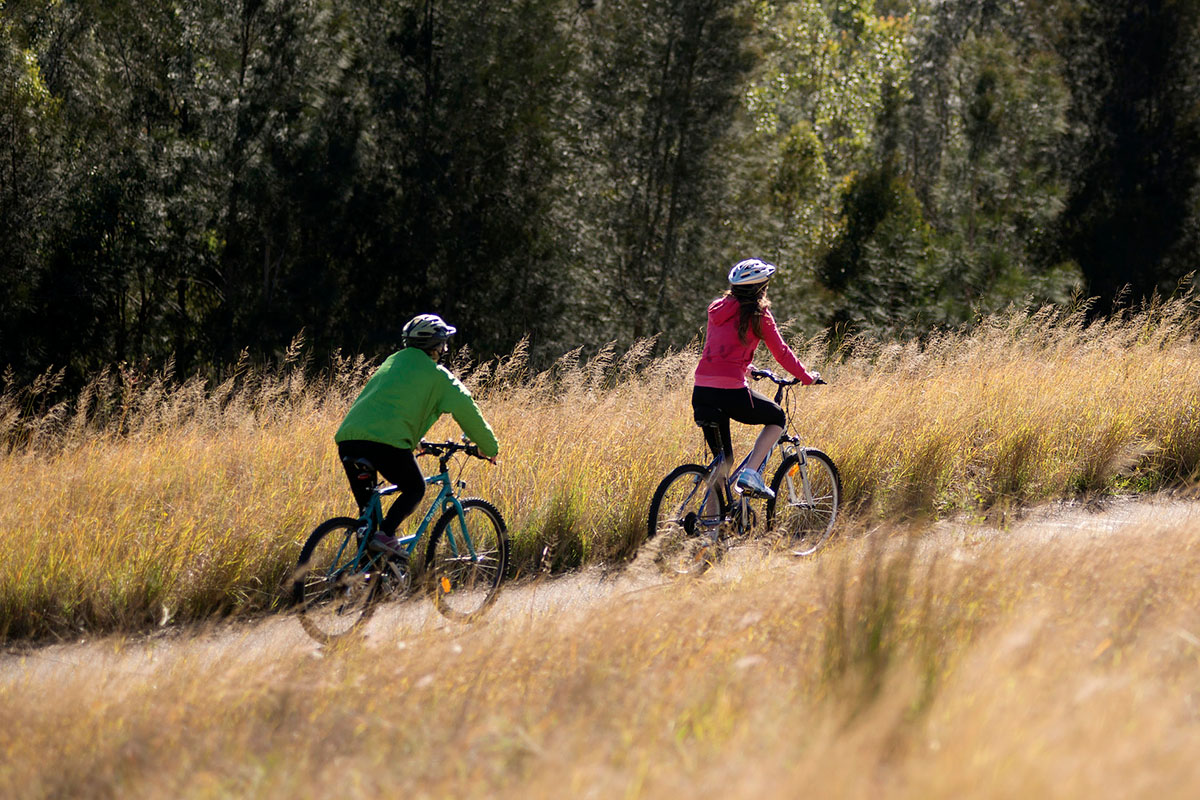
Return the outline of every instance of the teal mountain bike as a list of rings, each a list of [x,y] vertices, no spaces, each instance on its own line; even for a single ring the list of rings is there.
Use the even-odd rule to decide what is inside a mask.
[[[292,580],[292,601],[304,629],[317,641],[330,642],[352,633],[370,618],[379,601],[408,594],[414,583],[415,553],[436,515],[425,549],[422,573],[423,584],[438,611],[451,620],[474,622],[495,600],[507,570],[511,545],[503,517],[494,505],[477,497],[459,498],[454,489],[465,489],[465,482],[450,477],[450,462],[458,453],[486,460],[472,443],[422,442],[417,456],[431,455],[439,458],[439,472],[425,479],[427,484],[440,486],[439,492],[415,532],[398,540],[403,550],[402,556],[373,551],[367,544],[384,519],[382,499],[399,491],[395,486],[378,484],[375,467],[363,458],[349,461],[364,482],[374,485],[371,496],[358,518],[334,517],[316,527],[303,546]]]
[[[770,482],[773,498],[755,494],[736,486],[736,478],[749,459],[749,455],[735,468],[722,474],[723,454],[719,453],[708,465],[680,464],[659,483],[650,505],[647,539],[658,538],[656,559],[667,573],[692,574],[702,572],[719,560],[728,547],[748,539],[758,531],[758,503],[765,499],[765,530],[793,554],[803,556],[816,552],[831,536],[843,493],[838,469],[831,458],[822,451],[801,445],[799,437],[790,433],[793,401],[790,390],[800,381],[782,378],[767,370],[754,370],[751,374],[754,379],[769,379],[777,385],[774,401],[784,407],[788,419],[782,434],[759,469],[763,468],[776,448],[782,448],[783,457]]]

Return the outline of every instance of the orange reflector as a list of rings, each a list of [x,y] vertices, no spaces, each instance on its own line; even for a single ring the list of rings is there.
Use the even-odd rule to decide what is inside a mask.
[[[441,586],[443,593],[448,594],[451,590],[451,583],[447,577],[443,576],[441,579]]]
[[[798,473],[799,469],[799,464],[798,462],[792,465],[788,472],[789,477],[794,477]]]

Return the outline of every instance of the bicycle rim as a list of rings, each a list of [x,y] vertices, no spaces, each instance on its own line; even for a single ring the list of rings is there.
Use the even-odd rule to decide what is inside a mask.
[[[354,531],[358,521],[342,518],[329,521],[316,529],[306,543],[293,576],[293,599],[302,626],[309,635],[321,642],[330,642],[344,637],[358,629],[372,614],[377,590],[383,580],[383,558],[365,565],[357,563],[358,543]]]
[[[719,499],[709,497],[707,486],[708,470],[697,465],[682,465],[674,470],[661,482],[652,499],[648,526],[648,535],[657,539],[656,563],[666,574],[683,575],[698,574],[705,571],[718,561],[723,551],[718,535],[717,526],[721,518]]]
[[[805,465],[801,465],[796,455],[790,456],[781,464],[772,481],[772,488],[776,496],[768,504],[767,525],[778,534],[784,546],[795,555],[806,556],[816,552],[831,536],[840,504],[841,494],[840,477],[831,459],[824,453],[811,449],[805,451]]]
[[[506,573],[510,546],[504,522],[498,510],[486,501],[472,498],[462,502],[462,517],[453,509],[440,518],[431,536],[427,557],[431,597],[437,610],[448,618],[462,622],[472,622],[494,602]]]

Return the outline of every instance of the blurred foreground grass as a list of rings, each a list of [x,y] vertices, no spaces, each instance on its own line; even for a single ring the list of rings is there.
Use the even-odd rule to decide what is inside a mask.
[[[1192,516],[1103,534],[1085,530],[1049,538],[877,526],[868,537],[843,538],[812,560],[763,557],[722,565],[703,579],[616,593],[540,613],[501,613],[478,627],[378,625],[373,637],[324,651],[300,639],[269,639],[268,623],[135,656],[144,645],[113,637],[87,646],[115,663],[98,670],[39,661],[43,653],[0,662],[0,797],[522,797],[1166,798],[1194,796],[1200,781],[1200,584],[1200,519]],[[58,655],[85,660],[82,647]]]
[[[335,358],[325,369],[313,369],[298,342],[277,366],[260,370],[241,362],[222,384],[121,370],[103,373],[75,399],[45,408],[56,379],[50,372],[33,387],[5,386],[0,402],[0,637],[25,638],[80,631],[140,630],[164,623],[275,609],[302,541],[321,519],[353,510],[332,442],[332,433],[372,367],[361,359]],[[1048,309],[987,319],[972,328],[918,343],[844,342],[830,354],[827,341],[796,342],[805,361],[828,377],[830,386],[796,390],[795,427],[809,443],[828,452],[842,469],[846,518],[896,520],[959,514],[1002,516],[1032,501],[1135,492],[1194,484],[1200,469],[1200,321],[1191,295],[1089,326],[1081,314]],[[522,347],[496,362],[456,367],[478,396],[503,445],[499,468],[475,463],[466,468],[467,491],[496,501],[515,536],[514,571],[519,574],[627,559],[641,541],[650,493],[673,464],[704,458],[689,399],[695,350],[652,357],[652,342],[640,342],[622,355],[607,347],[589,360],[572,351],[546,372],[530,373]],[[443,421],[428,438],[458,436],[453,423]],[[741,427],[736,445],[743,451],[754,431]]]

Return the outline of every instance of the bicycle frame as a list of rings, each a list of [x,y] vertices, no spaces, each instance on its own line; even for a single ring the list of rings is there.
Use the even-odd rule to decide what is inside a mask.
[[[719,505],[731,510],[737,508],[736,520],[742,533],[751,526],[749,499],[735,484],[740,472],[747,467],[753,452],[747,454],[735,468],[729,471],[719,487],[715,486],[714,478],[725,459],[723,453],[717,453],[707,467],[711,477],[706,483],[706,493],[701,502],[700,509],[707,508],[714,489],[721,494]],[[813,504],[811,486],[808,479],[805,448],[801,447],[799,437],[789,434],[791,420],[790,413],[779,438],[772,446],[758,468],[760,472],[770,460],[776,449],[783,446],[785,450],[785,456],[790,455],[786,450],[789,446],[797,456],[805,504]],[[697,522],[706,527],[717,528],[723,520],[731,517],[727,510],[721,519],[701,517]],[[783,399],[786,388],[795,382],[784,384],[770,376],[778,384],[775,401],[778,405]],[[789,502],[797,504],[796,487],[789,474],[787,482]]]
[[[436,475],[426,477],[424,482],[428,485],[440,484],[440,490],[415,532],[409,535],[398,539],[398,543],[404,547],[407,554],[411,556],[417,544],[423,537],[430,524],[438,514],[447,510],[454,509],[460,521],[463,521],[463,512],[461,504],[453,491],[453,483],[447,469]],[[468,547],[472,548],[473,556],[473,547],[468,541]],[[384,496],[381,492],[380,497]]]
[[[724,453],[718,453],[707,466],[711,478],[706,483],[706,493],[701,502],[700,509],[706,508],[710,501],[711,493],[715,490],[721,494],[720,505],[730,509],[737,508],[738,512],[736,516],[739,525],[743,530],[749,527],[749,498],[735,486],[739,472],[746,468],[753,452],[747,454],[735,468],[731,470],[719,486],[714,487],[714,479],[720,466],[724,463]],[[784,443],[797,444],[797,437],[789,436],[785,428],[778,441],[774,443],[759,468],[763,468],[778,447]],[[717,527],[722,519],[713,520],[702,517],[699,522],[707,527]],[[789,487],[789,491],[794,491],[794,487]],[[798,448],[798,452],[802,452],[802,448]]]
[[[447,464],[443,463],[441,471],[424,479],[427,485],[440,484],[440,490],[415,532],[397,540],[410,560],[418,543],[424,536],[431,523],[440,512],[455,510],[461,527],[462,539],[473,561],[477,557],[474,546],[467,531],[462,505],[453,491],[453,484]],[[335,573],[361,569],[365,556],[368,567],[376,558],[383,558],[382,554],[371,555],[366,551],[369,537],[382,526],[384,514],[381,499],[399,491],[398,487],[389,485],[374,489],[371,497],[358,519],[360,523],[357,550],[353,557],[343,562],[342,556],[350,540],[343,542],[335,557],[335,563],[343,564]],[[446,534],[454,554],[458,554],[458,537],[448,528]]]

